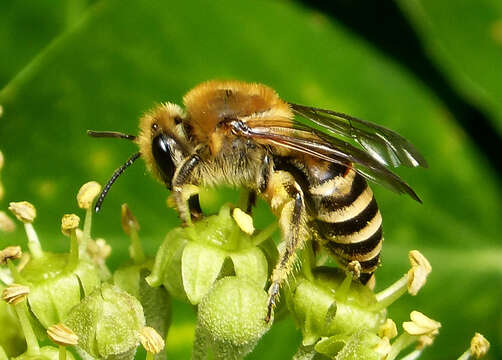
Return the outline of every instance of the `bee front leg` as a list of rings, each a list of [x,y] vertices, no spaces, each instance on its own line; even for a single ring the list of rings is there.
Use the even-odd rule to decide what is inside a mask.
[[[198,194],[199,190],[198,186],[191,183],[190,182],[193,172],[201,162],[200,155],[194,154],[186,158],[177,169],[172,180],[172,193],[171,195],[179,215],[183,223],[187,225],[191,225],[191,213],[189,203],[190,198]]]
[[[264,321],[269,322],[277,301],[281,284],[287,279],[293,268],[293,265],[296,258],[296,252],[303,247],[305,239],[304,229],[305,217],[305,207],[303,195],[296,183],[294,184],[285,185],[285,189],[291,198],[283,207],[280,214],[279,223],[283,234],[284,242],[284,246],[280,249],[279,260],[272,273],[271,278],[271,284],[268,291],[269,298],[268,300],[267,315]]]

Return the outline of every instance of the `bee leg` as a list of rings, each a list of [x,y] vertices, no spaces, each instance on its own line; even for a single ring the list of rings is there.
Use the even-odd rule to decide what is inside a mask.
[[[196,221],[201,219],[202,217],[202,210],[200,206],[199,197],[198,193],[189,198],[188,203],[192,221]]]
[[[198,187],[190,183],[192,173],[196,167],[200,164],[201,160],[200,156],[196,154],[192,154],[185,159],[178,168],[175,173],[172,180],[172,196],[179,215],[183,223],[187,225],[191,224],[191,213],[189,203],[190,198],[198,193]]]
[[[247,204],[246,208],[246,212],[247,214],[252,215],[252,212],[253,208],[256,204],[257,196],[256,191],[252,190],[251,189],[248,193]]]
[[[269,296],[267,310],[266,322],[270,321],[271,317],[279,295],[280,286],[287,278],[293,267],[294,262],[296,258],[296,253],[303,245],[305,238],[303,231],[303,226],[305,215],[305,206],[302,192],[297,188],[297,184],[289,184],[284,187],[291,198],[283,207],[280,214],[279,223],[281,227],[284,238],[284,246],[280,251],[279,260],[272,273],[271,280],[271,285],[268,291]]]

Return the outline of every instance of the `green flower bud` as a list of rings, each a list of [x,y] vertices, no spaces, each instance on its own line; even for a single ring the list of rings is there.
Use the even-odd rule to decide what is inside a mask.
[[[162,338],[166,337],[171,321],[171,300],[169,294],[164,287],[160,287],[152,288],[146,283],[145,278],[150,272],[151,265],[150,261],[142,265],[136,265],[132,264],[123,266],[114,272],[113,277],[114,284],[126,291],[138,299],[142,305],[146,321],[146,325],[157,330]],[[163,349],[157,354],[153,358],[160,359],[165,358],[165,350]]]
[[[45,346],[40,349],[39,354],[23,354],[17,357],[13,358],[13,360],[59,360],[59,356],[60,352],[59,352],[58,348],[51,346]],[[66,360],[74,360],[73,355],[68,351],[66,351]]]
[[[80,260],[73,272],[67,272],[67,264],[69,260],[69,254],[55,254],[44,252],[43,256],[39,258],[32,258],[26,265],[21,272],[21,276],[30,284],[30,293],[28,297],[28,301],[31,311],[45,328],[62,321],[72,308],[80,302],[82,296],[81,291],[81,287],[83,288],[84,296],[89,294],[99,286],[100,282],[98,273],[94,265],[89,262]]]
[[[104,359],[133,359],[139,342],[139,332],[146,325],[142,307],[138,300],[116,286],[104,284],[99,289],[83,299],[81,303],[74,307],[63,322],[78,336],[80,348],[93,357]]]
[[[0,323],[2,327],[0,339],[0,345],[5,351],[7,356],[12,357],[21,354],[26,348],[23,334],[18,322],[18,320],[12,307],[8,305],[6,301],[0,301]],[[0,282],[0,295],[5,288]]]
[[[329,358],[336,358],[336,360],[380,360],[384,359],[386,355],[382,355],[375,350],[381,340],[375,333],[361,329],[349,335],[336,335],[319,341],[315,346],[315,352],[325,355]]]
[[[187,228],[178,228],[168,233],[157,254],[152,273],[146,280],[152,286],[163,284],[173,296],[188,300],[195,305],[208,293],[216,280],[226,275],[234,275],[252,280],[259,286],[263,288],[268,276],[268,258],[262,249],[256,246],[256,237],[263,243],[268,237],[260,238],[261,233],[254,237],[243,231],[234,219],[228,206],[222,208],[219,214],[205,218]]]
[[[369,305],[376,303],[374,294],[366,287],[357,282],[352,282],[347,290],[343,288],[345,274],[340,269],[332,268],[318,268],[313,272],[314,280],[312,282],[300,276],[288,295],[288,306],[296,322],[302,330],[304,346],[313,345],[322,337],[328,337],[338,334],[350,334],[359,329],[363,329],[376,332],[385,319],[386,310],[376,311],[368,311]],[[344,290],[343,296],[337,293]]]
[[[193,359],[205,359],[210,347],[218,359],[241,359],[253,349],[257,342],[270,327],[264,320],[267,312],[267,293],[254,282],[247,279],[235,277],[226,277],[216,282],[209,292],[202,300],[198,308],[198,322],[196,332],[196,340],[194,344]]]

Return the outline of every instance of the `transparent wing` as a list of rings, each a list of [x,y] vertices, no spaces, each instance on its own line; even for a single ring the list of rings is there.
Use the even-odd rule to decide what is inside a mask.
[[[279,127],[267,127],[265,123],[260,126],[247,128],[242,133],[243,136],[250,137],[263,144],[283,147],[324,160],[354,168],[357,173],[372,181],[385,186],[390,189],[398,193],[405,193],[411,196],[412,198],[421,203],[421,201],[411,187],[398,176],[392,172],[384,165],[364,151],[344,141],[334,137],[329,137],[328,141],[320,137],[323,134],[317,134],[315,129],[301,130],[297,128]]]
[[[343,113],[295,104],[290,104],[293,112],[305,120],[300,123],[299,128],[311,128],[322,134],[323,139],[331,143],[331,139],[336,139],[333,142],[337,143],[339,139],[335,135],[351,139],[361,146],[371,157],[383,165],[396,167],[400,165],[411,167],[416,167],[418,166],[427,167],[427,162],[414,146],[406,139],[400,135],[386,128],[364,120],[358,119]]]

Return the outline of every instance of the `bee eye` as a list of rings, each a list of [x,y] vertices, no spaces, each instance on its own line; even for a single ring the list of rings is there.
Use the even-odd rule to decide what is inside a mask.
[[[180,116],[176,116],[175,118],[174,116],[174,121],[176,125],[180,124],[182,121],[182,120]]]
[[[158,130],[159,127],[157,123],[152,123],[151,128],[154,132],[155,131]]]
[[[171,145],[172,139],[163,134],[159,134],[153,139],[152,144],[152,152],[156,163],[163,177],[163,179],[169,189],[171,189],[171,183],[175,170],[175,166],[172,157],[172,150]]]

